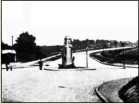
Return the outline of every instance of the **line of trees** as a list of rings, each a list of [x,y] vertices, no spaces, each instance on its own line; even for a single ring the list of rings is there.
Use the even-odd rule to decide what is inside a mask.
[[[123,42],[124,44],[124,46],[132,46],[133,44],[134,43],[127,41],[129,42],[125,42],[113,40],[105,40],[101,39],[103,40],[97,39],[96,41],[94,40],[88,40],[88,39],[80,41],[81,40],[76,39],[74,40],[73,41],[73,50],[87,49],[85,48],[89,47],[87,48],[97,49],[108,48],[113,47],[117,48],[115,47],[123,47]]]
[[[17,61],[24,62],[30,61],[46,57],[57,54],[61,53],[63,46],[58,45],[52,46],[38,46],[35,42],[36,38],[32,35],[27,32],[24,32],[19,35],[20,36],[16,39],[16,43],[12,46],[14,47],[12,47],[8,45],[3,42],[2,43],[2,50],[5,49],[14,49],[17,53]],[[82,40],[83,41],[76,39],[74,39],[72,43],[73,47],[73,49],[74,51],[79,50],[86,49],[87,47],[89,48],[96,49],[96,48],[98,49],[103,48],[114,47],[118,47],[122,46],[123,41],[122,43],[121,41],[119,42],[115,40],[101,40],[97,39],[96,41],[94,40],[88,40],[90,39]],[[127,45],[132,44],[131,42],[128,42]]]

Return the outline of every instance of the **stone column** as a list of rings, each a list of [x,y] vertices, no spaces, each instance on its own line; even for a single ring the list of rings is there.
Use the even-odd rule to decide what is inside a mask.
[[[72,65],[72,41],[70,37],[66,36],[64,42],[63,55],[62,63],[64,67]]]

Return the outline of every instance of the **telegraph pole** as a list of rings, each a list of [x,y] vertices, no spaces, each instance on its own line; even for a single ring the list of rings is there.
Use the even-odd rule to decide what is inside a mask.
[[[13,35],[12,37],[12,52],[13,50]]]
[[[86,49],[86,66],[88,69],[88,46]]]
[[[12,37],[12,49],[13,47],[13,35]]]
[[[12,53],[13,51],[13,35],[12,37]],[[15,53],[15,57],[14,61],[16,62],[17,60],[16,59],[16,55]]]
[[[125,43],[123,43],[123,69],[126,69],[125,64],[125,54],[124,49]]]

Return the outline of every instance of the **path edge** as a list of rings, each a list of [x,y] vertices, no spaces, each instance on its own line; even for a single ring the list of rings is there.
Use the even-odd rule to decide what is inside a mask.
[[[99,100],[101,100],[105,103],[111,103],[98,91],[98,87],[96,87],[95,90],[96,95],[101,99]]]

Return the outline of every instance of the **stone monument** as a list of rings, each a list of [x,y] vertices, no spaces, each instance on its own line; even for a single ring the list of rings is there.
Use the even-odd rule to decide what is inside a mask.
[[[62,52],[62,65],[59,66],[59,68],[74,68],[75,67],[74,64],[74,57],[72,57],[72,41],[70,37],[68,36],[66,36],[64,40],[64,44]]]

